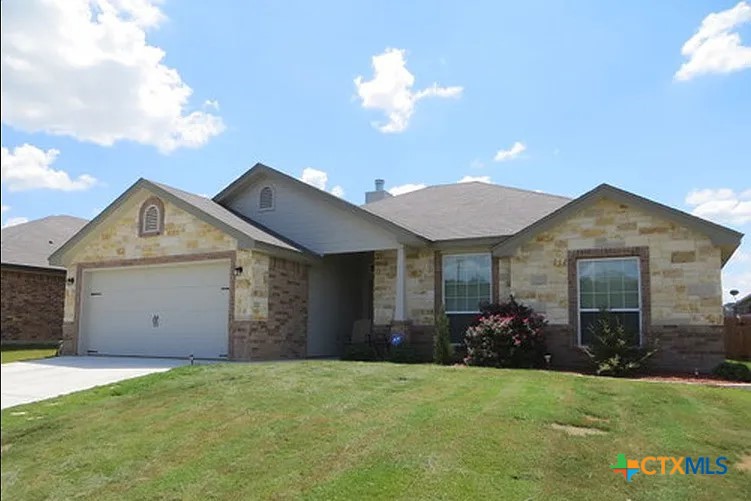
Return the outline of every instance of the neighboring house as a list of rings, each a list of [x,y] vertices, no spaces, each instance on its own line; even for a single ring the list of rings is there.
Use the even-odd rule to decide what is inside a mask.
[[[730,309],[731,315],[747,315],[751,314],[751,293],[745,296],[741,299],[731,303],[726,303],[726,311]]]
[[[376,332],[404,331],[412,344],[430,351],[436,310],[444,306],[451,320],[455,342],[484,301],[504,300],[511,294],[534,307],[548,318],[548,343],[555,365],[573,365],[583,361],[579,346],[591,340],[587,329],[600,307],[609,307],[645,341],[659,336],[662,349],[656,361],[659,367],[708,370],[724,358],[720,270],[741,242],[740,233],[605,184],[575,199],[481,183],[436,186],[394,197],[387,194],[380,179],[366,206],[358,207],[259,163],[211,199],[141,179],[50,257],[51,263],[68,268],[64,325],[65,351],[72,353],[206,357],[239,360],[339,355],[357,319],[372,319]]]
[[[42,343],[58,341],[62,338],[63,305],[66,270],[61,267],[49,265],[48,256],[86,224],[86,220],[69,216],[51,216],[45,218],[1,229],[2,263],[0,267],[1,281],[1,312],[0,327],[2,343]]]

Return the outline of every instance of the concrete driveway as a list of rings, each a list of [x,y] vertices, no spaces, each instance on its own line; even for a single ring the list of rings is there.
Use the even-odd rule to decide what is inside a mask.
[[[4,364],[0,365],[1,405],[2,409],[87,389],[157,372],[161,372],[189,363],[185,360],[146,358],[106,357],[88,357],[66,356],[61,357]]]

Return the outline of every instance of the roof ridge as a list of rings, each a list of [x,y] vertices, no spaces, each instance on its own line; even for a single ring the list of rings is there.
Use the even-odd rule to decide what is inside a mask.
[[[394,197],[399,197],[438,188],[466,185],[479,185],[488,186],[521,192],[544,196],[557,198],[565,200],[573,200],[573,198],[567,196],[532,190],[494,183],[487,183],[480,181],[471,181],[467,182],[442,183],[431,185],[398,195],[391,195]],[[368,203],[362,205],[366,206],[380,203],[392,199],[390,197]]]

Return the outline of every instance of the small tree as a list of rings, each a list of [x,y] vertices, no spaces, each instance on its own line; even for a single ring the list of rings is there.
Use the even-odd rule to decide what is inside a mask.
[[[632,333],[627,332],[622,323],[611,312],[603,311],[597,320],[590,328],[593,338],[592,344],[583,348],[585,352],[594,366],[596,373],[602,375],[621,377],[631,374],[644,367],[649,358],[657,352],[657,347],[653,345],[649,346],[641,346],[634,344],[634,337]]]
[[[449,320],[442,307],[436,315],[435,322],[434,351],[433,357],[436,364],[445,365],[449,365],[453,359],[453,350],[450,338],[450,327]]]

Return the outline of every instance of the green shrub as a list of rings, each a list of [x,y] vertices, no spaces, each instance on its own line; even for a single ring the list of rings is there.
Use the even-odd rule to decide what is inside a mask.
[[[442,308],[436,316],[435,323],[436,330],[434,340],[433,361],[437,364],[444,365],[448,365],[452,363],[454,358],[453,349],[450,338],[450,327],[449,320]]]
[[[657,346],[639,346],[633,344],[634,335],[626,331],[622,323],[614,316],[607,312],[602,312],[601,315],[590,329],[593,336],[593,340],[591,345],[584,347],[585,352],[593,365],[597,374],[610,376],[621,377],[635,373],[644,367],[647,362],[657,351]]]
[[[379,359],[379,356],[374,347],[367,343],[354,343],[346,346],[342,357],[343,360],[354,361],[375,361]]]
[[[500,367],[542,367],[544,363],[544,355],[546,348],[543,329],[546,323],[542,316],[535,313],[533,309],[515,301],[512,296],[508,302],[483,305],[481,316],[466,331],[464,340],[467,352],[465,363],[472,365]]]
[[[420,354],[418,350],[413,346],[403,342],[402,344],[390,347],[387,356],[388,361],[396,363],[422,363],[428,361],[425,356]]]
[[[742,382],[751,382],[751,370],[746,364],[735,362],[725,361],[713,369],[713,374],[723,379]]]

